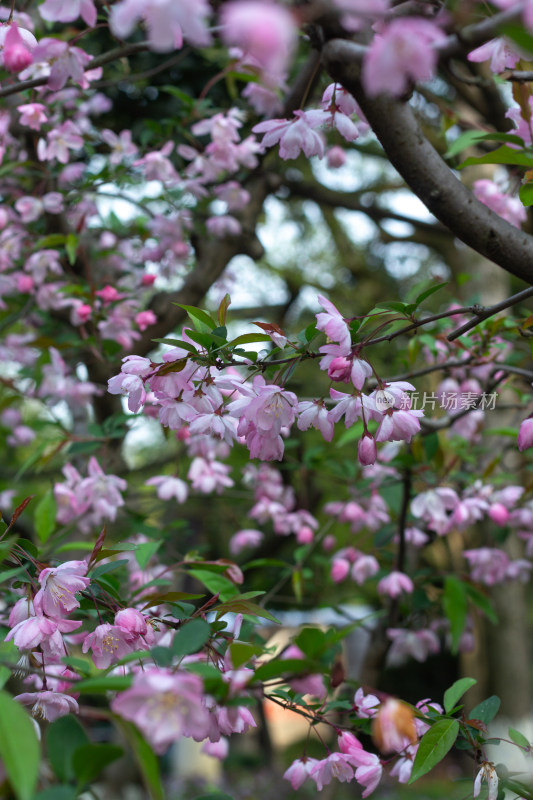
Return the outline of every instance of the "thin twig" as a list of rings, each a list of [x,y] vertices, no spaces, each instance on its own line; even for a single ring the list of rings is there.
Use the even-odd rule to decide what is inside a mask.
[[[512,296],[501,302],[485,308],[481,306],[473,306],[471,310],[475,315],[475,319],[469,321],[447,336],[447,340],[451,342],[478,325],[481,322],[499,312],[519,303],[533,295],[533,286]]]

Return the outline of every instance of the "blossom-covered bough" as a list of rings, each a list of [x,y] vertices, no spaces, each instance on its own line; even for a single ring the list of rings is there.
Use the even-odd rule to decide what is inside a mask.
[[[528,450],[533,447],[533,414],[528,415],[533,244],[526,210],[532,203],[533,4],[508,0],[481,3],[314,0],[304,3],[249,0],[51,0],[18,4],[0,9],[0,352],[5,369],[1,379],[0,420],[5,436],[0,503],[6,525],[0,536],[1,621],[4,633],[0,651],[0,790],[19,798],[74,797],[92,787],[106,765],[123,756],[123,746],[94,741],[86,720],[114,726],[131,749],[150,798],[166,796],[157,758],[185,737],[203,743],[204,752],[224,760],[234,739],[257,729],[262,702],[288,708],[308,721],[311,746],[284,769],[291,787],[356,782],[365,798],[385,784],[415,782],[454,749],[470,753],[474,797],[487,782],[489,800],[496,799],[500,777],[507,791],[531,800],[530,788],[493,763],[489,727],[501,702],[472,677],[454,676],[430,698],[404,696],[404,686],[383,689],[383,668],[472,651],[484,625],[498,622],[492,599],[529,582],[533,563],[533,507]],[[235,256],[261,261],[268,241],[268,214],[286,200],[295,208],[302,199],[316,203],[343,263],[314,267],[303,243],[284,276],[289,302],[279,315],[261,311],[273,274],[254,285],[255,306],[243,327],[239,306],[248,277]],[[280,649],[264,639],[283,605],[341,608],[346,626],[303,627]],[[430,266],[422,283],[387,265],[385,242],[401,243],[386,221],[409,225],[407,237]],[[469,259],[484,271],[488,258],[515,281],[461,305],[456,300]],[[364,213],[378,231],[363,259],[333,208]],[[424,220],[375,197],[404,187],[399,175],[434,216]],[[342,660],[342,641],[359,627],[366,631],[369,648],[357,675]],[[502,739],[529,756],[530,740],[512,725]],[[369,153],[371,178],[347,188]],[[495,168],[462,182],[461,168]],[[295,217],[309,228],[309,207],[302,203]],[[508,659],[525,659],[518,636]],[[400,300],[389,286],[400,273]]]

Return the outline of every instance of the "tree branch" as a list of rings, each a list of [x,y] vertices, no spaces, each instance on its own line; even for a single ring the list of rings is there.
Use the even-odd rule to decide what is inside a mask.
[[[392,163],[413,191],[441,223],[447,226],[452,233],[479,253],[520,279],[533,285],[533,238],[509,224],[477,200],[474,196],[455,176],[423,134],[409,105],[396,99],[382,95],[372,99],[367,97],[361,85],[359,65],[349,61],[350,42],[338,39],[327,42],[323,51],[323,62],[332,79],[342,84],[356,99]]]

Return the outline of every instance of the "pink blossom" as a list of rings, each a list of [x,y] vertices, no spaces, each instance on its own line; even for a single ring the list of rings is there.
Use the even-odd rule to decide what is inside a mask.
[[[372,754],[365,751],[356,739],[357,745],[349,744],[347,748],[347,756],[351,764],[356,767],[355,772],[355,779],[361,786],[365,787],[361,797],[365,798],[368,797],[378,785],[381,779],[383,768],[380,759],[376,754]]]
[[[46,160],[51,161],[56,160],[63,164],[67,164],[70,157],[69,150],[77,150],[81,148],[84,143],[77,126],[71,120],[67,120],[48,132],[46,139],[40,139],[38,143],[37,152],[40,161]]]
[[[378,583],[377,590],[380,595],[386,595],[392,598],[396,598],[405,593],[412,593],[414,590],[414,586],[412,581],[404,572],[392,571],[390,574],[381,579]]]
[[[232,536],[230,540],[229,548],[232,555],[237,555],[244,549],[250,547],[256,547],[260,545],[263,540],[264,535],[261,531],[252,529],[243,529]]]
[[[90,583],[90,578],[85,577],[87,573],[87,561],[70,561],[61,564],[56,568],[44,568],[39,575],[40,589],[35,596],[34,602],[37,612],[45,614],[50,617],[55,618],[65,616],[80,606],[80,602],[76,599],[75,594],[85,589]]]
[[[66,653],[61,633],[70,633],[80,627],[83,622],[64,619],[49,619],[41,615],[37,615],[21,621],[12,628],[5,637],[5,641],[13,640],[15,645],[22,650],[28,651],[33,650],[40,646],[45,655],[55,658],[62,658]]]
[[[293,762],[289,768],[284,773],[283,778],[290,781],[292,787],[295,791],[299,789],[310,775],[311,772],[319,762],[315,758],[305,757]]]
[[[347,351],[343,354],[348,356],[351,351],[351,334],[345,319],[331,301],[319,294],[318,300],[324,311],[319,313],[316,316],[317,321],[316,326],[319,331],[323,331],[331,341],[338,342],[342,350]],[[323,366],[321,361],[321,368],[328,368]]]
[[[398,758],[389,772],[389,775],[398,778],[399,783],[404,784],[408,783],[412,772],[413,763],[419,744],[415,745],[410,745],[404,748],[402,756]]]
[[[279,155],[283,160],[296,159],[302,150],[308,159],[313,156],[324,157],[324,138],[314,129],[325,122],[326,116],[323,111],[308,111],[296,110],[292,120],[278,119],[268,120],[255,125],[252,132],[265,134],[261,143],[263,147],[270,147],[279,142]]]
[[[163,475],[161,476],[155,476],[147,480],[144,484],[151,486],[157,486],[157,496],[163,500],[168,500],[174,497],[178,503],[183,503],[187,499],[188,493],[188,485],[182,480],[176,477]]]
[[[509,560],[507,555],[504,551],[494,548],[483,547],[470,550],[465,550],[463,554],[470,566],[472,580],[480,582],[488,586],[490,586],[500,583],[506,579],[509,565]]]
[[[338,169],[342,167],[346,162],[346,152],[342,147],[338,146],[333,146],[327,151],[326,156],[326,162],[328,167],[332,169]]]
[[[527,214],[525,208],[518,198],[513,198],[506,194],[502,193],[494,182],[488,179],[480,179],[474,182],[473,191],[478,200],[515,227],[520,228],[521,224],[527,219]]]
[[[31,708],[31,713],[34,718],[53,722],[60,717],[73,713],[77,714],[79,711],[78,703],[72,696],[58,692],[50,691],[43,691],[34,693],[22,693],[13,698],[23,705]]]
[[[380,34],[376,34],[364,59],[362,77],[366,92],[370,95],[385,93],[400,97],[408,88],[410,81],[428,81],[433,75],[437,60],[435,44],[445,40],[445,36],[441,29],[428,19],[416,17],[400,17],[382,27]]]
[[[210,756],[218,759],[222,761],[227,758],[229,751],[229,742],[226,737],[222,737],[216,742],[206,741],[202,747],[202,752]]]
[[[348,575],[350,571],[351,567],[350,563],[347,559],[343,558],[336,558],[332,559],[330,575],[334,583],[339,583],[343,581]]]
[[[350,756],[342,753],[333,752],[328,757],[317,762],[310,771],[309,775],[316,783],[318,791],[321,791],[325,785],[329,784],[333,777],[340,782],[348,782],[352,780],[354,776],[354,771],[350,761]]]
[[[104,142],[110,146],[112,150],[109,160],[111,164],[115,165],[119,164],[128,159],[133,157],[137,154],[138,150],[137,146],[132,141],[132,135],[131,131],[127,129],[122,131],[118,134],[109,129],[103,129],[100,134]]]
[[[41,200],[37,198],[29,196],[24,196],[17,199],[15,203],[15,208],[24,223],[32,222],[38,219],[43,214],[43,205]]]
[[[209,217],[206,221],[206,229],[214,236],[221,238],[228,236],[238,236],[243,231],[240,222],[234,216],[226,214],[227,215],[221,215]]]
[[[359,554],[351,567],[351,577],[358,585],[362,585],[367,580],[377,574],[379,570],[379,564],[374,556],[370,555]]]
[[[253,62],[262,70],[280,77],[288,70],[289,62],[296,45],[298,33],[294,18],[289,9],[269,1],[247,0],[238,0],[224,4],[221,14],[221,22],[223,26],[221,36],[226,45],[235,45],[241,48],[246,56],[252,56]]]
[[[228,476],[231,471],[231,467],[215,460],[208,460],[201,457],[195,457],[191,463],[187,477],[191,481],[193,489],[205,494],[209,494],[215,490],[220,495],[224,489],[233,486],[235,482]]]
[[[353,710],[358,718],[371,718],[375,715],[380,702],[378,698],[371,694],[365,695],[363,689],[359,688],[355,693],[353,703]],[[342,752],[349,752],[343,748],[339,741],[339,746]]]
[[[25,41],[22,37],[16,22],[13,22],[8,28],[3,43],[3,65],[9,72],[18,73],[27,68],[33,62],[33,56]]]
[[[389,628],[386,633],[392,644],[387,656],[387,662],[394,666],[404,664],[407,658],[412,658],[421,663],[427,660],[429,655],[436,654],[440,651],[440,645],[438,637],[432,630],[424,629],[413,631],[401,628]]]
[[[314,401],[301,401],[298,405],[298,415],[297,426],[299,430],[307,430],[310,426],[320,431],[325,440],[329,442],[333,439],[334,431],[334,424],[328,414],[328,411],[321,401],[316,400]]]
[[[470,62],[483,62],[490,59],[490,68],[493,73],[500,73],[507,69],[513,69],[520,59],[520,55],[513,49],[505,38],[501,37],[491,40],[482,45],[469,53],[467,57]]]
[[[377,458],[377,449],[376,442],[373,436],[366,431],[358,443],[358,459],[360,464],[367,466],[374,464]]]
[[[104,623],[97,626],[94,632],[87,635],[84,641],[82,649],[84,654],[91,648],[94,663],[98,669],[106,669],[125,655],[133,651],[136,637],[132,632],[118,625],[112,625],[108,623]]]
[[[521,423],[518,435],[518,448],[521,452],[532,447],[533,447],[533,417],[529,417],[524,420]]]
[[[210,37],[206,23],[210,10],[208,0],[121,0],[112,6],[109,22],[112,34],[120,38],[126,38],[132,33],[137,22],[141,19],[145,22],[148,35],[148,41],[151,49],[157,52],[165,52],[181,48],[185,37],[191,44],[202,47],[210,43]]]
[[[208,736],[211,726],[210,713],[202,703],[203,685],[200,677],[182,670],[172,672],[162,669],[154,668],[136,674],[131,688],[120,694],[113,700],[111,705],[113,712],[135,723],[151,744],[157,753],[164,753],[171,744],[184,736],[191,737],[200,741]]]
[[[97,11],[95,6],[93,0],[47,0],[39,6],[38,10],[42,18],[51,22],[70,22],[75,20],[80,16],[87,25],[92,27],[96,24],[97,16]]]
[[[58,91],[64,87],[69,79],[78,84],[83,88],[88,88],[89,82],[85,75],[85,69],[92,57],[81,48],[69,46],[67,42],[52,38],[42,38],[33,52],[33,59],[35,63],[47,61],[50,65],[50,71],[47,85],[53,91]]]
[[[116,613],[114,621],[115,624],[131,634],[136,638],[143,636],[147,633],[148,629],[147,621],[140,611],[132,607],[122,609]]]

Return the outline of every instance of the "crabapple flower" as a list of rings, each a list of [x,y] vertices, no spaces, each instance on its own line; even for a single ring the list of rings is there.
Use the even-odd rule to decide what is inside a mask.
[[[284,773],[283,778],[289,781],[294,791],[298,790],[303,784],[318,763],[318,760],[314,758],[308,757],[309,758],[298,759],[292,763],[290,767]]]
[[[260,145],[264,147],[270,147],[279,142],[279,155],[283,160],[296,159],[302,150],[308,159],[313,156],[323,157],[325,150],[324,137],[314,129],[325,122],[327,116],[322,110],[313,110],[309,111],[295,110],[293,120],[279,119],[267,120],[256,125],[252,128],[252,132],[265,134]]]
[[[486,781],[488,785],[488,800],[496,800],[498,793],[498,775],[493,764],[489,762],[483,762],[481,767],[474,781],[473,796],[475,798],[479,795],[481,788],[481,784],[482,780]]]
[[[371,694],[365,695],[363,689],[359,688],[355,693],[353,703],[353,710],[357,717],[362,718],[373,718],[377,712],[380,702],[378,698]],[[339,744],[341,750],[346,753],[340,744]]]
[[[505,552],[496,548],[481,547],[476,549],[466,550],[462,553],[467,560],[471,571],[471,579],[490,586],[503,582],[507,577],[507,573],[509,566],[509,558]]]
[[[495,73],[500,73],[507,69],[514,69],[520,59],[520,55],[513,49],[505,38],[500,37],[491,40],[482,45],[469,53],[467,57],[469,61],[478,63],[490,60],[490,70]]]
[[[527,213],[522,203],[518,198],[514,198],[500,191],[495,183],[488,179],[479,179],[473,183],[473,193],[479,201],[508,222],[515,227],[520,228],[521,224],[527,219]]]
[[[331,782],[332,778],[336,779],[340,782],[348,782],[352,780],[354,776],[354,771],[350,761],[349,755],[341,753],[333,752],[328,757],[317,762],[310,771],[309,775],[316,783],[318,791],[321,791],[323,787]]]
[[[397,598],[403,593],[412,593],[414,590],[414,586],[412,581],[405,573],[397,571],[392,571],[391,573],[380,580],[377,586],[377,590],[380,595],[386,595],[392,598]]]
[[[60,717],[73,713],[77,714],[80,710],[77,702],[72,696],[58,692],[50,691],[43,691],[32,693],[23,693],[14,697],[19,703],[31,709],[31,715],[35,718],[53,722]]]
[[[366,431],[358,443],[358,459],[360,464],[364,466],[369,466],[374,464],[377,459],[377,449],[376,442],[373,436]]]
[[[209,734],[211,726],[211,717],[206,707],[202,704],[203,684],[198,676],[182,670],[172,672],[162,669],[154,668],[135,675],[132,687],[119,695],[113,700],[111,705],[113,712],[135,723],[151,744],[158,754],[164,753],[172,743],[183,737],[191,737],[198,741],[205,739]]]
[[[162,475],[164,476],[154,476],[146,481],[145,485],[157,487],[157,496],[163,500],[169,500],[172,496],[176,499],[178,503],[183,503],[187,499],[188,493],[188,486],[186,482],[176,477]]]
[[[533,447],[533,417],[528,417],[521,423],[518,435],[518,448],[521,452],[532,447]]]
[[[144,636],[148,630],[148,626],[146,618],[143,616],[141,612],[134,608],[124,608],[117,612],[114,620],[115,624],[132,634],[136,638],[140,636]]]
[[[214,460],[210,460],[200,457],[195,457],[191,463],[187,477],[191,481],[193,489],[204,494],[209,494],[215,490],[220,495],[225,488],[233,486],[235,482],[228,476],[231,470],[230,466]]]
[[[301,401],[298,405],[298,416],[297,425],[298,429],[303,431],[311,427],[319,430],[326,441],[332,441],[334,433],[334,424],[330,417],[327,409],[321,401]]]
[[[356,558],[351,568],[350,574],[352,579],[359,585],[361,585],[367,580],[375,575],[379,570],[379,564],[375,557],[370,555],[359,554]]]
[[[440,651],[440,645],[438,636],[432,630],[424,629],[413,631],[400,628],[389,628],[387,631],[387,636],[392,643],[387,655],[387,663],[393,666],[403,665],[408,658],[413,658],[420,663],[425,662],[429,655],[436,654]]]
[[[221,11],[220,20],[222,25],[221,38],[228,46],[238,46],[243,52],[245,57],[250,57],[253,63],[266,73],[281,78],[288,68],[291,56],[296,46],[298,30],[293,17],[289,9],[267,0],[239,0],[224,4]]]
[[[3,49],[2,53],[4,66],[9,72],[18,73],[27,68],[33,61],[33,57],[32,53],[28,47],[27,41],[22,37],[17,25],[14,21],[8,28],[3,43]]]
[[[229,545],[230,553],[233,555],[237,555],[244,549],[248,547],[257,547],[263,540],[264,536],[261,531],[252,529],[243,529],[232,536]]]
[[[53,92],[58,91],[64,87],[69,79],[78,84],[83,88],[88,88],[89,82],[85,74],[85,69],[93,57],[80,48],[71,46],[66,42],[52,38],[42,38],[33,51],[33,59],[35,63],[46,62],[50,64],[50,70],[47,85]]]
[[[91,649],[94,663],[98,669],[106,669],[125,655],[133,651],[133,645],[137,637],[135,634],[119,625],[112,625],[108,623],[104,623],[96,627],[95,631],[86,637],[82,647],[82,652],[86,653]]]
[[[5,637],[5,641],[13,640],[15,645],[20,649],[26,651],[35,650],[39,645],[45,655],[52,658],[62,658],[66,653],[61,633],[71,633],[82,625],[81,621],[62,619],[49,619],[41,615],[36,615],[20,622],[11,629]]]
[[[437,51],[434,45],[445,40],[445,36],[442,30],[428,19],[417,17],[401,17],[382,27],[380,34],[376,34],[366,54],[363,64],[362,78],[365,91],[372,96],[382,93],[400,97],[408,88],[410,82],[426,81],[432,78],[437,61]]]
[[[372,723],[372,736],[380,751],[384,753],[400,752],[409,744],[415,744],[418,740],[413,711],[408,705],[393,698],[388,698],[380,707]]]
[[[184,37],[195,46],[206,46],[211,41],[206,22],[210,10],[208,0],[122,0],[112,6],[109,22],[112,34],[123,39],[129,37],[138,21],[142,19],[145,23],[148,34],[148,42],[151,49],[157,52],[167,52],[182,47]]]
[[[316,314],[317,321],[316,326],[319,331],[323,331],[330,340],[339,344],[341,349],[345,351],[343,355],[348,356],[351,351],[351,334],[347,322],[332,302],[323,296],[319,294],[318,301],[324,311]],[[322,369],[329,367],[329,363],[323,366],[324,358],[320,365]],[[323,352],[322,347],[319,351]]]
[[[96,23],[97,17],[97,11],[95,6],[93,0],[46,0],[38,8],[39,13],[43,19],[52,22],[71,22],[75,20],[80,16],[89,27],[93,27]]]
[[[70,561],[61,564],[56,568],[44,568],[39,575],[39,582],[41,586],[34,599],[34,605],[37,612],[52,618],[64,617],[81,605],[74,595],[85,589],[90,583],[90,578],[85,577],[87,573],[87,561]]]

